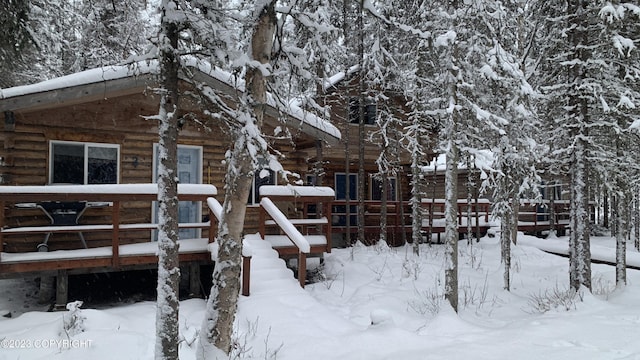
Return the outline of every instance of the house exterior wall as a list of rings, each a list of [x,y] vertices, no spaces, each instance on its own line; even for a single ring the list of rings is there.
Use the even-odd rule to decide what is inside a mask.
[[[145,95],[141,93],[64,106],[56,106],[38,110],[16,111],[12,114],[15,121],[5,118],[5,124],[0,134],[0,184],[5,185],[49,185],[50,157],[49,145],[51,141],[69,141],[120,145],[118,183],[153,183],[153,146],[158,140],[158,132],[155,120],[149,120],[142,117],[157,114],[158,108],[158,99],[152,95]],[[216,124],[210,124],[210,129],[189,121],[180,132],[179,144],[202,147],[202,182],[215,185],[218,189],[218,200],[224,200],[224,178],[226,170],[223,160],[230,143],[229,139]],[[18,209],[8,204],[6,224],[11,226],[47,225],[49,221],[39,209]],[[131,202],[122,207],[122,223],[145,223],[152,221],[152,211],[148,202]],[[42,242],[44,234],[28,236],[7,236],[4,251],[12,252],[35,251],[38,244]],[[294,152],[289,143],[274,144],[280,151],[289,155],[282,162],[284,169],[303,173],[306,169],[306,162],[298,156],[302,154]],[[49,242],[49,250],[77,248],[80,243],[77,234],[53,234]],[[110,209],[106,208],[88,209],[80,221],[93,224],[110,222]],[[110,232],[84,234],[90,247],[111,245]],[[149,231],[123,232],[121,244],[149,241]],[[257,207],[248,207],[245,233],[257,233]],[[207,209],[203,206],[202,214],[207,215]],[[207,236],[205,229],[202,236]]]

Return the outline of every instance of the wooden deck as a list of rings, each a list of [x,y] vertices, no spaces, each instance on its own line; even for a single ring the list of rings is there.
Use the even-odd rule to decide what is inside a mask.
[[[158,224],[147,222],[132,222],[130,218],[122,215],[122,210],[126,208],[128,202],[147,202],[150,212],[152,202],[157,200],[157,184],[119,184],[115,185],[32,186],[0,186],[0,193],[0,265],[0,278],[21,277],[34,275],[43,277],[55,276],[57,282],[56,307],[63,307],[66,303],[67,276],[71,274],[98,272],[110,272],[148,268],[158,268],[157,243],[151,241],[151,230],[156,229]],[[68,203],[101,202],[108,205],[110,216],[108,223],[59,225],[52,222],[54,214],[46,214],[52,223],[21,226],[19,219],[10,226],[7,222],[6,213],[20,204],[38,204],[44,202],[60,202],[60,212],[70,211],[63,205]],[[217,228],[217,221],[181,224],[180,228],[193,228],[202,229],[208,237],[180,240],[179,259],[181,265],[193,269],[205,264],[212,264],[211,243]],[[53,234],[65,233],[77,234],[82,241],[75,241],[76,248],[47,251],[36,251],[22,252],[6,252],[5,247],[13,242],[20,242],[35,234],[46,234],[45,241]],[[178,196],[181,201],[200,201],[206,204],[208,198],[216,195],[216,188],[211,185],[198,185],[187,184],[179,185]],[[97,246],[89,240],[85,242],[83,234],[110,233],[110,246]],[[146,234],[146,241],[140,242],[141,232]],[[71,219],[81,214],[72,213]],[[136,234],[134,238],[129,238],[128,234]],[[216,219],[210,212],[209,219]],[[191,275],[198,271],[190,270]],[[44,250],[49,247],[39,247]]]
[[[58,270],[66,270],[70,273],[106,272],[119,271],[138,268],[142,265],[158,265],[157,242],[120,245],[118,259],[118,266],[114,266],[112,247],[105,247],[70,250],[59,250],[48,252],[1,253],[2,257],[0,264],[0,278],[8,278],[29,275],[56,275]],[[180,240],[180,263],[199,263],[208,264],[212,263],[208,239],[203,238],[199,239],[192,239]]]
[[[122,271],[157,267],[157,243],[151,241],[151,230],[158,228],[155,223],[134,221],[121,213],[128,202],[147,202],[150,210],[152,202],[157,200],[157,184],[129,184],[123,185],[43,186],[0,187],[0,205],[3,212],[0,217],[0,278],[31,276],[56,276],[58,291],[55,304],[62,307],[66,302],[67,275],[73,274]],[[305,282],[306,260],[308,256],[319,256],[331,252],[332,237],[349,232],[355,236],[358,232],[356,202],[335,201],[333,189],[287,186],[265,186],[259,216],[259,234],[283,259],[298,258],[298,278],[302,287]],[[215,200],[216,188],[210,185],[184,185],[179,186],[179,199],[203,202],[212,221],[180,224],[181,228],[203,229],[204,237],[180,240],[179,259],[181,266],[188,266],[192,276],[204,264],[212,264],[217,251],[212,243],[217,230],[217,222],[221,217],[221,205]],[[15,220],[10,227],[5,214],[20,203],[35,204],[46,202],[102,202],[110,215],[108,221],[96,224],[46,225],[30,222],[26,226]],[[10,252],[5,250],[6,244],[34,234],[48,234],[78,234],[82,242],[75,240],[75,247],[70,249],[53,249],[46,251]],[[484,235],[492,226],[489,200],[479,200],[470,206],[462,199],[458,204],[458,230],[461,234],[470,231],[478,237]],[[405,240],[411,241],[411,214],[408,202],[387,202],[387,236],[393,246]],[[537,233],[550,230],[548,207],[530,204],[521,206],[518,230]],[[424,216],[421,229],[423,236],[436,236],[438,240],[444,231],[444,201],[427,199],[422,202]],[[382,202],[367,200],[364,229],[367,237],[373,243],[379,239]],[[565,229],[568,223],[568,202],[557,202],[553,212],[556,229]],[[249,295],[250,251],[243,248],[243,295]],[[107,246],[94,244],[91,240],[85,242],[84,234],[104,233],[109,235],[110,242]],[[140,241],[140,232],[147,233],[147,241]],[[351,226],[345,225],[347,217],[351,219]],[[131,240],[128,233],[137,233]]]
[[[557,233],[562,234],[566,233],[569,223],[569,201],[555,201],[554,206],[554,212],[549,212],[549,202],[539,204],[527,203],[521,204],[519,213],[518,230],[530,234],[541,235],[551,230],[550,216],[554,217],[554,227]],[[484,236],[490,228],[494,227],[498,230],[497,223],[491,221],[491,204],[489,200],[481,199],[471,204],[470,211],[466,200],[460,199],[458,203],[458,231],[461,235],[469,232],[468,219],[470,219],[471,233],[477,237]],[[411,208],[409,202],[387,201],[387,239],[393,245],[400,245],[403,239],[411,242],[412,230]],[[445,232],[444,210],[446,202],[442,199],[422,199],[422,211],[423,215],[421,233],[425,236],[432,235],[440,243],[440,235]],[[350,233],[352,240],[356,238],[358,230],[357,207],[358,201],[350,201],[348,206],[352,210],[347,214],[347,202],[343,200],[335,200],[333,204],[332,232],[336,235]],[[365,201],[365,220],[364,229],[366,241],[374,244],[380,237],[380,224],[382,203],[378,201]],[[347,226],[347,215],[351,221]]]

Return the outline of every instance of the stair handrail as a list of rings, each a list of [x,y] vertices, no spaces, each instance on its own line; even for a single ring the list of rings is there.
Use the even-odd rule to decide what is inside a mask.
[[[222,214],[223,208],[219,201],[213,197],[209,197],[208,199],[207,197],[207,204],[212,213],[214,214],[219,222],[222,221]]]
[[[304,236],[287,218],[268,197],[263,197],[260,202],[260,204],[263,208],[296,246],[300,252],[307,254],[311,252],[311,247],[308,241]]]
[[[248,243],[243,241],[242,246],[242,295],[249,296],[250,292],[250,268],[252,255],[252,251],[251,247]],[[217,219],[220,224],[222,220],[223,207],[218,200],[210,196],[207,200],[207,205],[210,211]]]

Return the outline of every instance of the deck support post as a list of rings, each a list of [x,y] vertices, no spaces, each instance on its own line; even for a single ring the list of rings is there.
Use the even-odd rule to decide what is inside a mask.
[[[189,297],[202,297],[202,294],[200,280],[200,264],[196,263],[189,264]]]
[[[250,294],[250,283],[251,261],[251,256],[243,256],[242,265],[242,295],[245,296],[249,296]]]
[[[56,298],[55,303],[54,310],[58,311],[62,310],[66,310],[66,305],[68,301],[68,277],[67,270],[62,269],[58,271],[56,278]]]
[[[5,210],[5,203],[4,201],[0,201],[0,212],[1,210],[0,217],[0,229],[4,228],[5,222],[6,213]],[[0,232],[0,262],[1,260],[1,253],[2,253],[4,249],[3,248],[4,238],[2,232]]]
[[[306,254],[302,252],[299,252],[298,261],[298,277],[300,285],[303,289],[305,287],[306,279]]]
[[[120,263],[119,262],[119,240],[120,218],[120,201],[113,201],[112,220],[113,225],[112,234],[112,266],[115,268],[119,268]]]
[[[54,279],[52,276],[44,275],[40,277],[39,293],[38,298],[38,303],[43,304],[49,303],[53,299],[54,283]]]

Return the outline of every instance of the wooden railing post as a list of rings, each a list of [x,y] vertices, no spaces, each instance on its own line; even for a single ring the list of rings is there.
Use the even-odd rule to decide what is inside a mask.
[[[490,204],[486,204],[484,205],[485,217],[485,222],[489,223],[489,214]]]
[[[113,201],[112,220],[113,225],[112,236],[112,264],[115,268],[119,267],[119,239],[120,217],[120,201]]]
[[[259,232],[263,240],[265,239],[266,229],[266,223],[265,225],[266,219],[266,210],[261,206],[260,205],[259,212]]]
[[[300,285],[303,289],[305,287],[306,279],[306,254],[302,252],[299,252],[298,261],[298,277]]]
[[[209,218],[209,231],[208,242],[212,244],[215,240],[217,229],[217,218],[210,207],[207,206],[208,210]]]
[[[3,227],[4,229],[6,212],[5,207],[5,203],[4,201],[0,201],[0,227],[0,231]],[[3,248],[4,238],[2,232],[0,232],[0,254],[3,250]],[[1,260],[1,253],[0,255],[0,262]]]
[[[245,296],[249,296],[250,294],[250,283],[251,261],[251,256],[243,256],[242,269],[242,295]]]
[[[332,204],[329,200],[323,203],[324,210],[323,213],[326,218],[327,218],[327,222],[325,232],[326,236],[327,244],[326,252],[329,253],[331,252],[332,244]]]
[[[534,217],[534,233],[537,233],[538,229],[538,215],[537,208],[538,210],[538,205],[532,205],[533,209]]]

